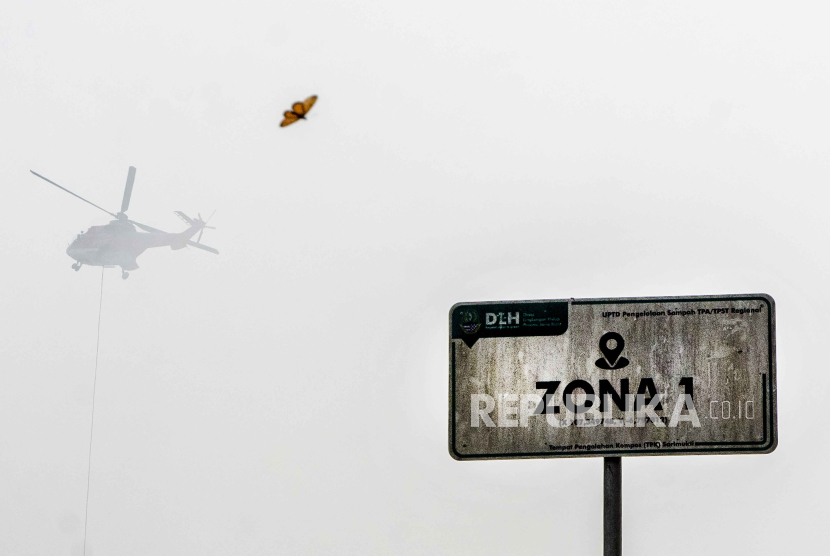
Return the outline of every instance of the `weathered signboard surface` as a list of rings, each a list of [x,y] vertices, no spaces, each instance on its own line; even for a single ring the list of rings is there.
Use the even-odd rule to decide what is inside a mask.
[[[698,297],[594,299],[511,302],[459,303],[450,310],[449,452],[456,459],[651,455],[772,452],[777,445],[774,300],[766,294]]]

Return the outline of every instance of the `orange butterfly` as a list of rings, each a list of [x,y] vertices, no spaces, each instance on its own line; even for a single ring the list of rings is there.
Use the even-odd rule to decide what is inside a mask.
[[[279,127],[285,127],[301,119],[306,119],[305,116],[315,103],[317,99],[316,95],[308,97],[304,102],[297,102],[292,105],[292,110],[284,112],[284,118]]]

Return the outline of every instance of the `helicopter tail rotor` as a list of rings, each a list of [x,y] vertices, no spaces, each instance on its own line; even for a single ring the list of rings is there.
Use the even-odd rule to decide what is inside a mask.
[[[215,227],[207,225],[215,213],[215,210],[206,221],[202,219],[201,214],[197,212],[197,218],[195,219],[191,218],[181,211],[175,211],[175,214],[184,222],[189,226],[191,231],[195,232],[194,227],[199,233],[196,241],[189,240],[185,241],[187,245],[208,251],[217,254],[219,253],[216,249],[201,244],[202,235],[205,229],[216,229]]]
[[[180,211],[173,212],[185,223],[192,228],[195,228],[199,230],[199,235],[196,243],[199,243],[204,229],[215,229],[215,227],[206,225],[216,212],[215,209],[207,220],[208,221],[203,220],[199,212],[196,219],[192,218]]]
[[[197,239],[195,243],[200,243],[201,238],[203,233],[205,229],[217,229],[211,226],[207,226],[207,224],[215,214],[216,210],[214,210],[211,214],[206,221],[202,221],[202,218],[200,213],[197,214],[199,221],[203,223]]]

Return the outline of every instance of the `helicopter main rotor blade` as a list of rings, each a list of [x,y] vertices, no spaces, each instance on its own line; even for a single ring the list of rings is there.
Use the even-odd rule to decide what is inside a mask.
[[[129,166],[128,174],[121,206],[121,213],[125,213],[129,206],[132,191],[136,173],[136,167]]]
[[[186,245],[207,251],[218,255],[220,253],[217,249],[198,243],[188,240]]]
[[[76,197],[102,211],[105,212],[113,217],[117,218],[117,215],[110,212],[105,209],[78,195],[54,182],[43,176],[37,173],[32,170],[30,170],[31,173],[40,178],[59,188]]]
[[[148,232],[163,233],[167,233],[163,231],[137,222],[132,220],[128,220],[128,222],[129,222],[143,230]]]

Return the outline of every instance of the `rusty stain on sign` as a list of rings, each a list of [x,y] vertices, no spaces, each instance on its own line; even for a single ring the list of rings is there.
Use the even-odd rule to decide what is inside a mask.
[[[766,294],[695,297],[598,299],[471,303],[457,303],[450,312],[449,452],[456,459],[488,459],[772,452],[777,444],[774,299]]]

